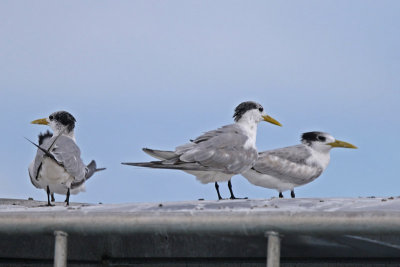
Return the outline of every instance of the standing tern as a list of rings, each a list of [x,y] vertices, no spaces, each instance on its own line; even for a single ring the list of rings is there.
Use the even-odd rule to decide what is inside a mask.
[[[52,201],[54,201],[54,193],[67,195],[65,201],[69,206],[69,198],[71,193],[76,194],[85,190],[84,182],[91,177],[94,173],[106,169],[104,168],[96,169],[96,162],[92,160],[87,166],[83,162],[80,156],[81,152],[75,141],[74,131],[76,119],[71,114],[65,111],[58,111],[53,113],[47,118],[35,120],[30,123],[37,124],[49,125],[55,134],[51,134],[48,130],[45,134],[39,134],[39,145],[33,144],[38,147],[35,158],[28,168],[30,178],[33,185],[38,188],[43,189],[47,192],[48,202],[48,206],[52,206],[50,203],[50,195],[52,195]]]
[[[85,182],[95,173],[91,171],[92,175],[87,176],[86,179],[79,182],[73,182],[71,185],[71,189],[69,193],[74,195],[79,193],[80,192],[84,192],[86,191],[85,186]],[[49,142],[53,135],[52,133],[47,130],[45,133],[40,133],[38,137],[38,143],[40,147],[43,143],[45,143]],[[30,165],[29,168],[29,173],[31,180],[32,184],[37,188],[42,189],[43,187],[40,182],[35,179],[31,179],[33,178],[33,171],[35,160],[33,160]],[[54,193],[61,194],[66,194],[65,189],[64,187],[57,187],[54,192],[51,193],[51,202],[55,201]],[[92,160],[88,165],[87,168],[91,170],[91,169],[95,169],[97,171],[103,170],[105,168],[97,169],[96,168],[96,162]]]
[[[175,151],[164,151],[145,148],[142,150],[161,161],[156,161],[137,163],[123,163],[121,164],[136,166],[155,168],[182,170],[195,176],[203,184],[215,182],[215,187],[218,195],[218,199],[222,199],[219,190],[218,182],[228,181],[228,186],[232,199],[236,198],[233,193],[230,178],[235,175],[239,174],[251,168],[256,161],[258,156],[256,146],[255,148],[257,129],[257,124],[261,121],[266,121],[281,126],[281,124],[270,116],[266,115],[262,106],[255,102],[249,101],[241,103],[237,106],[233,115],[235,123],[207,132],[193,140],[189,143],[176,147]]]
[[[302,144],[268,151],[260,152],[258,159],[253,167],[242,174],[249,182],[255,185],[271,189],[275,189],[279,191],[279,197],[283,198],[282,191],[291,190],[291,197],[295,198],[294,188],[311,182],[320,176],[329,164],[330,158],[330,151],[333,147],[354,148],[358,148],[350,143],[334,139],[334,137],[327,133],[314,131],[312,132],[303,133],[301,139]]]

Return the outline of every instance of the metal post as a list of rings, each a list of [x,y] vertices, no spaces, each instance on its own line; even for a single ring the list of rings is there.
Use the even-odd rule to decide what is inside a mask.
[[[280,265],[280,238],[278,233],[273,231],[270,231],[266,233],[266,237],[268,237],[267,257],[267,267],[279,267]]]
[[[54,232],[55,238],[55,246],[54,263],[54,267],[66,267],[67,265],[67,238],[68,234],[66,232],[60,231],[56,231]]]

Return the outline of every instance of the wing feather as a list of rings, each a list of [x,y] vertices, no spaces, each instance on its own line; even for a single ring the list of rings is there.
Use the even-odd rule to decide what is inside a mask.
[[[245,149],[244,146],[248,138],[239,125],[231,124],[212,131],[207,132],[197,138],[190,143],[177,147],[175,151],[181,161],[190,163],[195,162],[203,166],[217,169],[223,172],[235,174],[240,173],[250,168],[254,163],[257,158],[257,153],[256,149],[252,148]]]
[[[322,167],[315,164],[312,165],[306,164],[307,159],[312,155],[309,149],[303,145],[293,146],[259,153],[259,157],[256,163],[253,167],[254,170],[260,173],[269,175],[277,178],[284,182],[300,184],[306,183],[318,177],[323,171]]]
[[[54,156],[58,161],[62,163],[67,172],[72,176],[75,177],[75,180],[78,181],[85,179],[86,171],[86,166],[83,162],[81,158],[81,153],[79,148],[73,139],[66,136],[61,136],[54,145],[53,149],[51,151]]]
[[[54,136],[44,142],[41,146],[43,149],[48,150],[51,145],[50,153],[54,156],[55,160],[72,176],[75,177],[75,181],[79,181],[85,178],[86,171],[86,167],[82,160],[80,156],[81,155],[80,150],[73,139],[66,136],[63,135],[59,136]],[[35,177],[33,178],[37,179],[43,160],[46,155],[41,149],[38,149],[36,154],[35,159],[33,164],[32,173]]]

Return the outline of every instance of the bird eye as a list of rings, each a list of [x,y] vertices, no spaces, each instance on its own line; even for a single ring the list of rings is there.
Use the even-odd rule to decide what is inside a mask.
[[[53,120],[53,116],[51,114],[49,117],[50,120]]]
[[[326,138],[322,136],[318,136],[318,140],[323,142],[327,139]]]
[[[263,112],[263,107],[259,107],[259,111],[262,112]]]

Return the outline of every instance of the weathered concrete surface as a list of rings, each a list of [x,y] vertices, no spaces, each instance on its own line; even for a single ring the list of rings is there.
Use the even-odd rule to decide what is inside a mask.
[[[400,197],[388,198],[324,199],[294,199],[195,201],[159,203],[95,204],[71,203],[71,207],[65,207],[65,203],[59,203],[54,207],[45,207],[46,202],[26,200],[0,199],[0,265],[51,265],[54,252],[54,238],[52,225],[61,226],[71,230],[68,237],[68,262],[77,266],[125,265],[144,266],[164,266],[172,262],[179,266],[200,266],[204,265],[221,266],[230,262],[229,266],[264,266],[267,241],[261,231],[278,222],[270,218],[279,218],[286,232],[282,237],[282,266],[291,263],[296,264],[303,262],[305,266],[329,261],[354,262],[364,265],[383,262],[389,266],[400,264],[400,228],[392,233],[354,234],[350,233],[334,234],[305,231],[307,225],[299,224],[301,229],[288,229],[290,221],[302,220],[337,217],[339,223],[348,219],[349,227],[356,227],[350,222],[361,221],[383,223],[393,228],[400,223]],[[15,227],[5,232],[12,221]],[[329,223],[334,229],[335,221],[323,221]],[[317,221],[314,229],[322,229]],[[199,222],[204,222],[204,229],[200,229]],[[78,224],[70,228],[67,223]],[[207,224],[209,217],[214,224]],[[225,222],[226,230],[220,225]],[[256,223],[253,231],[251,222]],[[104,221],[108,226],[102,229]],[[369,222],[361,227],[369,227]],[[218,231],[211,230],[214,225]],[[90,230],[91,226],[97,230]]]
[[[60,211],[64,212],[69,211],[79,210],[87,212],[126,212],[149,211],[163,212],[180,211],[226,211],[261,210],[271,212],[289,211],[294,212],[303,212],[307,211],[324,212],[347,211],[400,211],[400,196],[396,197],[378,198],[375,197],[359,198],[311,198],[281,199],[277,198],[265,199],[221,200],[222,201],[204,200],[173,202],[135,203],[113,204],[105,204],[71,203],[70,207],[66,207],[64,202],[57,202],[55,207],[47,207],[46,202],[42,201],[14,199],[0,199],[0,212],[35,212]]]
[[[96,235],[107,233],[114,234],[138,234],[142,233],[179,234],[226,234],[239,236],[262,235],[267,231],[275,231],[284,234],[400,234],[400,198],[379,199],[360,198],[358,199],[286,199],[252,200],[195,201],[160,203],[136,203],[105,205],[74,204],[67,208],[63,202],[54,207],[48,207],[42,202],[13,200],[4,200],[4,204],[0,206],[0,233],[29,234],[38,233],[47,234],[57,230],[61,230],[71,234]]]

